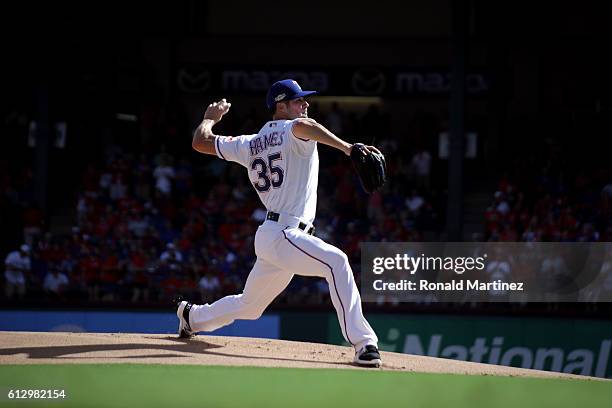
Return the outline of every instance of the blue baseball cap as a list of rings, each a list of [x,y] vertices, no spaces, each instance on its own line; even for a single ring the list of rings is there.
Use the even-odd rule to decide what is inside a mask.
[[[284,79],[276,82],[269,88],[266,99],[268,108],[273,108],[277,102],[285,101],[295,99],[317,93],[317,91],[304,91],[296,81],[291,79]]]

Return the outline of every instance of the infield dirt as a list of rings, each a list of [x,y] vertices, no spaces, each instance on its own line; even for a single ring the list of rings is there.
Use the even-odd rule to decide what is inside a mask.
[[[179,364],[231,366],[360,369],[373,370],[352,365],[353,350],[349,347],[312,343],[252,338],[207,336],[199,336],[186,340],[170,335],[136,334],[113,334],[42,332],[0,332],[0,364],[35,364],[98,363]],[[377,370],[480,375],[590,379],[596,378],[583,376],[444,359],[387,352],[382,352],[383,367]]]

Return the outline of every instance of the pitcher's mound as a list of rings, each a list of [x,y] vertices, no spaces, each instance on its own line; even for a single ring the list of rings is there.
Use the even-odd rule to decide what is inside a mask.
[[[205,336],[197,336],[187,341],[172,335],[72,333],[44,332],[0,332],[0,364],[106,363],[175,364],[318,368],[365,369],[352,364],[354,353],[352,348],[333,345],[252,338]],[[589,377],[468,362],[388,352],[382,352],[383,366],[380,370],[481,375],[548,377],[560,377],[585,379]]]

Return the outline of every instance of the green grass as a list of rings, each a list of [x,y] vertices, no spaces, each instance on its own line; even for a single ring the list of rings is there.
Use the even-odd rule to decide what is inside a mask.
[[[293,408],[306,407],[352,407],[450,407],[454,408],[507,407],[512,408],[535,407],[608,407],[612,398],[612,382],[431,374],[361,370],[309,369],[239,367],[154,365],[102,365],[0,365],[0,406],[31,407],[173,407],[181,408],[200,407],[264,407],[268,408],[283,407]],[[63,401],[41,400],[7,400],[7,393],[10,388],[31,389],[66,389],[67,398]]]

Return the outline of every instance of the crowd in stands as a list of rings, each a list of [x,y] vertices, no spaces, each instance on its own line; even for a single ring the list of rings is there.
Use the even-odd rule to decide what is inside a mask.
[[[578,243],[609,242],[612,238],[612,169],[603,163],[585,163],[569,152],[563,152],[564,146],[552,139],[547,139],[542,150],[518,157],[500,179],[491,203],[484,213],[485,234],[486,242],[541,242]],[[579,301],[588,302],[596,309],[596,302],[608,302],[612,297],[612,247],[606,246],[601,263],[577,263],[572,261],[573,253],[558,248],[535,263],[532,255],[501,253],[495,262],[488,262],[486,272],[489,277],[507,282],[517,281],[534,283],[542,288],[542,298],[555,302],[559,293],[563,292]],[[557,308],[558,304],[550,303],[548,308]],[[573,157],[573,162],[563,158]],[[582,286],[574,286],[582,280]]]
[[[73,201],[74,218],[70,234],[51,233],[46,224],[48,220],[35,203],[32,168],[25,166],[15,169],[0,160],[2,225],[12,235],[17,231],[21,244],[1,248],[5,266],[2,292],[5,299],[46,300],[71,303],[128,303],[146,305],[167,304],[178,292],[197,302],[208,302],[228,294],[240,293],[255,259],[253,240],[256,229],[265,219],[265,211],[240,166],[185,150],[179,151],[160,144],[153,153],[111,143],[99,161],[93,161],[81,171],[80,182]],[[434,164],[429,146],[417,138],[408,143],[401,138],[391,137],[387,117],[373,107],[360,116],[345,113],[334,104],[321,121],[338,134],[357,135],[350,142],[365,141],[369,134],[378,133],[377,144],[386,155],[389,181],[382,190],[368,196],[363,192],[347,157],[329,148],[320,146],[321,167],[319,181],[316,235],[346,251],[354,270],[356,281],[360,283],[360,243],[365,242],[437,241],[444,226],[445,202],[444,190],[433,181],[431,175]],[[611,237],[612,175],[606,168],[583,169],[563,162],[558,146],[553,143],[543,152],[518,159],[501,178],[484,217],[485,241],[541,241],[582,242],[609,241]],[[297,276],[275,302],[298,305],[329,304],[327,286],[323,279],[301,279]],[[231,119],[227,125],[252,134],[261,121],[252,112],[243,117]],[[502,259],[490,264],[486,274],[508,280],[514,264]]]
[[[581,164],[577,167],[563,161],[559,152],[562,147],[551,139],[544,150],[539,154],[516,159],[512,170],[503,175],[493,196],[492,203],[485,212],[485,227],[487,241],[532,242],[538,241],[551,242],[609,242],[612,238],[612,169],[600,165],[590,166],[587,171]]]
[[[23,253],[31,262],[23,290],[5,290],[5,297],[94,302],[128,302],[146,304],[168,303],[178,292],[196,301],[211,301],[227,294],[239,293],[255,260],[253,241],[256,228],[265,220],[265,211],[241,167],[195,153],[184,154],[171,152],[163,146],[154,154],[131,151],[117,145],[107,147],[101,164],[90,164],[82,171],[80,187],[76,193],[74,207],[75,218],[71,234],[52,234],[41,224],[34,230],[30,222],[23,232],[28,251]],[[369,196],[364,194],[347,157],[327,147],[320,147],[321,162],[316,227],[318,236],[344,250],[349,256],[359,283],[360,243],[370,241],[423,241],[424,234],[440,232],[444,198],[433,189],[427,189],[432,157],[423,149],[407,152],[393,138],[382,136],[379,144],[388,158],[389,182],[383,190]],[[320,304],[326,302],[327,286],[324,280],[296,278],[276,302],[283,304]],[[341,129],[360,119],[366,127],[378,112],[370,109],[361,119],[354,117],[349,121],[337,106],[329,113],[331,126]]]

